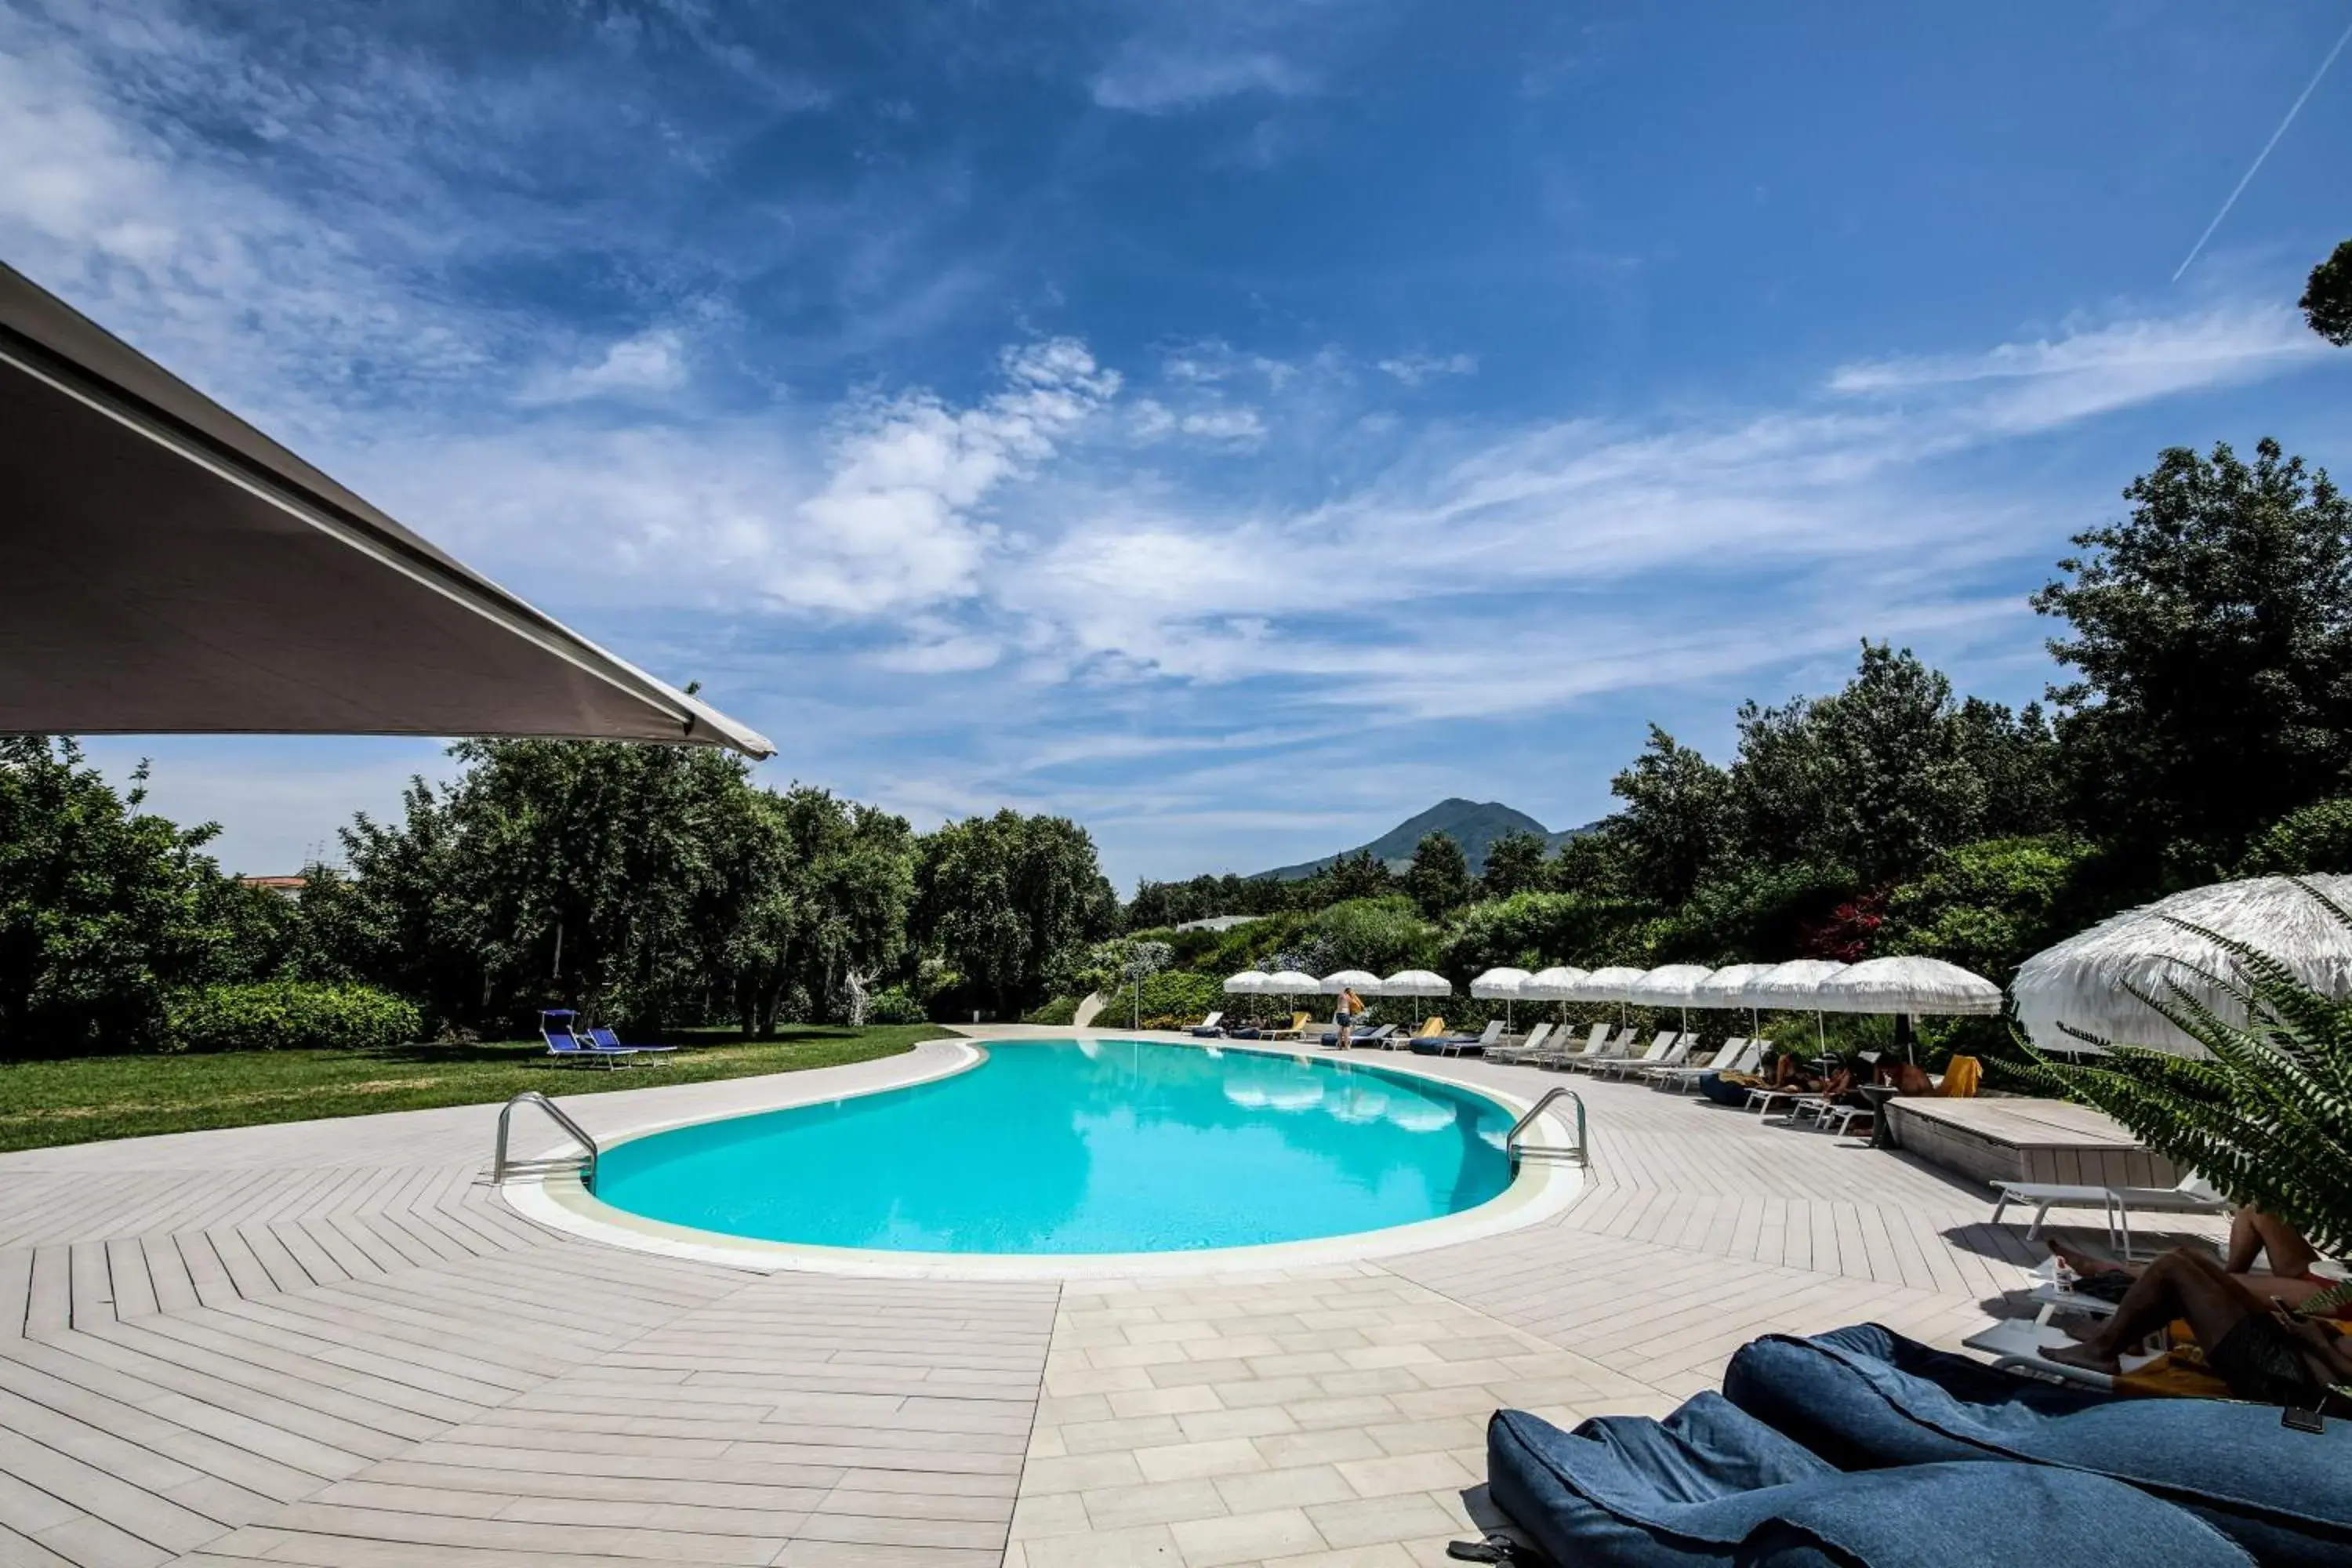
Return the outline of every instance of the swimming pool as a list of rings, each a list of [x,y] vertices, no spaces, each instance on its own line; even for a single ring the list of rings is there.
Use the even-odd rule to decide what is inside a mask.
[[[1190,1251],[1349,1235],[1462,1213],[1502,1194],[1513,1179],[1502,1144],[1513,1118],[1500,1104],[1465,1089],[1347,1059],[1108,1039],[990,1043],[982,1064],[946,1079],[842,1100],[676,1128],[612,1145],[599,1161],[594,1196],[604,1205],[667,1224],[769,1241],[904,1252],[1055,1255]]]

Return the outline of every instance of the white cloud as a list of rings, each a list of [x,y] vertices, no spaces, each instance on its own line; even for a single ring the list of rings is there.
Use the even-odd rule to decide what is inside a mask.
[[[688,378],[684,338],[675,328],[656,328],[609,344],[594,361],[543,372],[529,379],[517,399],[527,406],[581,401],[599,397],[668,394],[681,389]]]
[[[1376,367],[1409,387],[1435,376],[1464,376],[1475,374],[1479,365],[1475,355],[1458,353],[1443,356],[1415,354],[1381,359]]]
[[[1313,90],[1313,79],[1278,55],[1268,51],[1223,52],[1180,45],[1163,53],[1158,45],[1139,43],[1124,47],[1089,83],[1094,102],[1107,109],[1149,113],[1165,112],[1247,94],[1295,97]]]

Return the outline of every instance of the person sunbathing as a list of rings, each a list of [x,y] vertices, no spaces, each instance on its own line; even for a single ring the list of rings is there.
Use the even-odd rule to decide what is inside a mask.
[[[2232,1215],[2228,1245],[2221,1268],[2258,1296],[2293,1307],[2343,1283],[2315,1272],[2320,1255],[2299,1232],[2281,1220],[2251,1207],[2241,1207]],[[2052,1254],[2090,1287],[2086,1292],[2111,1300],[2120,1300],[2130,1279],[2137,1278],[2146,1267],[2114,1258],[2053,1237],[2049,1244]],[[2352,1320],[2352,1299],[2329,1307],[2328,1316]],[[2253,1268],[2257,1257],[2267,1258],[2267,1272]]]
[[[2084,1334],[2077,1344],[2052,1348],[2043,1353],[2052,1361],[2110,1375],[2119,1373],[2122,1352],[2179,1319],[2188,1321],[2208,1368],[2225,1382],[2236,1399],[2305,1410],[2352,1411],[2352,1402],[2336,1390],[2352,1383],[2352,1357],[2338,1332],[2250,1288],[2247,1279],[2226,1272],[2220,1262],[2193,1247],[2168,1250],[2139,1271],[2111,1318]]]

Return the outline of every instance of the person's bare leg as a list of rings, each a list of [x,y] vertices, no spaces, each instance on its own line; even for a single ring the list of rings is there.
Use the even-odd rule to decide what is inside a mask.
[[[2243,1207],[2232,1217],[2231,1272],[2241,1274],[2251,1272],[2251,1255],[2242,1268],[2235,1261],[2238,1251],[2238,1234],[2241,1224],[2257,1239],[2267,1259],[2271,1274],[2293,1279],[2307,1276],[2318,1255],[2309,1243],[2290,1226],[2261,1211]]]
[[[2209,1351],[2247,1317],[2268,1311],[2267,1303],[2209,1257],[2186,1249],[2174,1249],[2153,1261],[2142,1272],[2108,1322],[2077,1345],[2055,1348],[2046,1352],[2051,1360],[2113,1375],[2118,1371],[2121,1352],[2177,1319],[2187,1320],[2200,1345]]]
[[[2140,1266],[2116,1260],[2090,1247],[2080,1246],[2053,1235],[2048,1240],[2049,1248],[2053,1255],[2078,1276],[2111,1272],[2125,1272],[2137,1276],[2141,1270]]]

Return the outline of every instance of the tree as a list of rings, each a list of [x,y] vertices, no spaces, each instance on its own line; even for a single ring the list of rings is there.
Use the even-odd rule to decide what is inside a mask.
[[[1440,830],[1422,837],[1402,881],[1404,892],[1425,917],[1435,919],[1469,902],[1471,885],[1465,856],[1456,839]]]
[[[1499,837],[1491,843],[1479,881],[1479,896],[1487,900],[1506,899],[1521,892],[1538,890],[1545,886],[1547,845],[1541,835],[1515,831]]]
[[[1653,723],[1644,752],[1612,780],[1611,792],[1627,804],[1607,821],[1607,833],[1622,853],[1624,868],[1637,895],[1668,905],[1681,903],[1729,845],[1730,792],[1726,773]]]
[[[2346,239],[2313,268],[2299,303],[2312,330],[2336,346],[2352,346],[2352,239]]]
[[[173,987],[198,981],[232,932],[218,920],[225,897],[218,868],[201,850],[218,830],[210,825],[186,829],[142,810],[148,768],[136,769],[129,794],[119,795],[69,738],[0,736],[0,1050],[12,1055],[131,1049],[162,1043],[165,999]]]
[[[914,922],[919,936],[937,944],[948,963],[1003,1017],[1015,1017],[1045,996],[1046,975],[1068,965],[1068,953],[1110,934],[1118,904],[1087,832],[1064,817],[1024,816],[1009,809],[949,825],[920,839]]]
[[[2050,742],[2038,710],[2019,717],[1995,703],[1956,703],[1948,679],[1905,650],[1864,641],[1856,675],[1841,692],[1774,709],[1746,703],[1739,711],[1740,745],[1730,776],[1738,836],[1748,852],[1778,865],[1801,861],[1844,868],[1863,889],[1879,889],[1912,874],[1946,848],[1980,837],[1996,820],[2011,832],[2047,831],[2048,790],[2031,786],[2032,773],[2050,765]]]
[[[1328,907],[1316,917],[1307,943],[1308,968],[1318,974],[1349,967],[1383,974],[1431,962],[1437,929],[1420,918],[1409,899],[1392,894],[1380,898],[1348,900]]]
[[[2079,678],[2051,690],[2075,810],[2084,828],[2138,846],[2191,855],[2200,871],[2231,861],[2251,834],[2301,806],[2344,791],[2352,764],[2352,505],[2327,479],[2265,437],[2250,467],[2220,443],[2208,458],[2185,447],[2170,448],[2123,493],[2134,505],[2129,519],[2074,536],[2084,553],[2058,563],[2066,578],[2050,583],[2032,600],[2037,611],[2069,622],[2072,634],[2048,646]]]

